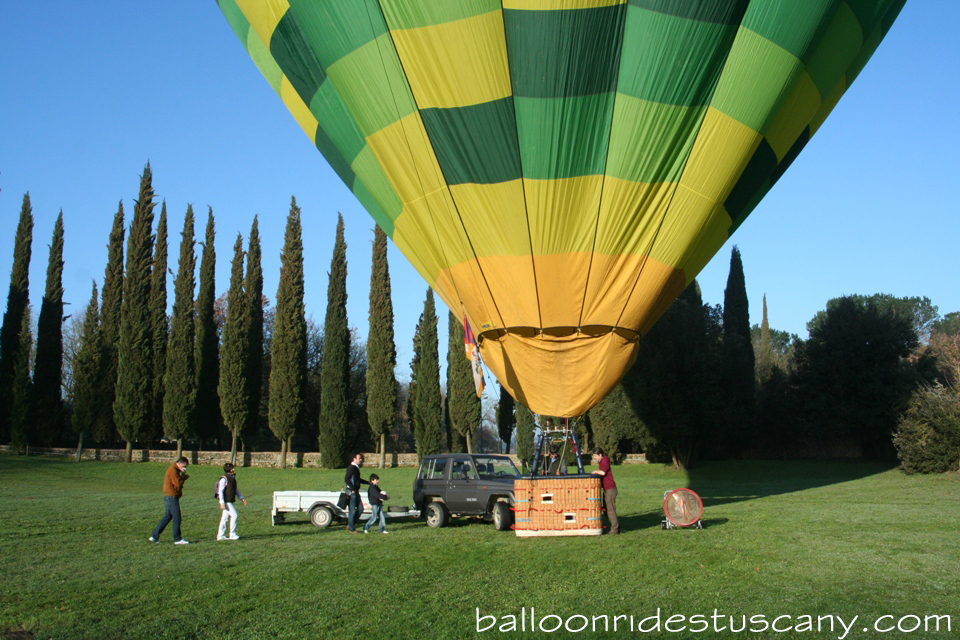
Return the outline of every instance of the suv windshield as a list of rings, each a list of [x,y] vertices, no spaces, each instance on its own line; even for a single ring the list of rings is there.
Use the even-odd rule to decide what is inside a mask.
[[[520,477],[520,474],[510,458],[481,456],[474,456],[477,471],[481,478],[510,477]]]

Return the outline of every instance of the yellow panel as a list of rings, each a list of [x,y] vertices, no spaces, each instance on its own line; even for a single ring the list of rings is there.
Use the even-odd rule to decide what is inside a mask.
[[[508,334],[497,340],[485,339],[479,344],[483,361],[515,399],[538,414],[562,417],[575,417],[583,414],[609,392],[636,358],[638,341],[626,340],[614,332],[592,337],[580,334],[564,337],[541,335],[530,337]]]
[[[792,91],[769,127],[765,137],[775,153],[779,162],[783,160],[786,154],[794,144],[821,106],[821,100],[818,88],[805,70],[800,76]]]
[[[554,10],[577,9],[585,9],[620,5],[626,4],[626,0],[504,0],[503,5],[503,9],[536,10]]]
[[[663,215],[676,188],[676,183],[637,183],[608,176],[604,182],[600,217],[597,232],[596,252],[609,255],[626,254],[635,254],[646,255],[649,251]]]
[[[451,265],[458,264],[474,259],[455,211],[449,192],[443,188],[405,205],[395,222],[395,235],[399,233],[406,246],[401,245],[395,238],[398,247],[405,253],[408,247],[419,257],[413,265],[420,270],[419,262],[430,276],[424,274],[426,278],[436,278],[440,271]]]
[[[293,87],[285,75],[281,79],[280,95],[289,110],[311,141],[315,140],[318,121]]]
[[[458,265],[441,274],[441,280],[455,282],[457,291],[461,295],[464,306],[471,310],[471,325],[477,331],[503,327],[541,327],[537,293],[533,273],[533,260],[528,256],[501,256],[480,258],[479,263],[472,261]]]
[[[844,75],[825,98],[821,107],[811,120],[810,125],[810,133],[811,137],[818,130],[825,120],[835,107],[845,92],[847,88],[846,76]]]
[[[288,0],[236,0],[237,5],[244,15],[252,28],[264,43],[268,50],[270,41],[277,24],[290,7]]]
[[[580,252],[589,252],[593,250],[597,214],[600,204],[600,196],[604,176],[583,176],[553,180],[542,180],[524,179],[524,185],[534,253],[538,255]]]
[[[680,181],[682,185],[700,194],[705,198],[714,202],[724,202],[761,141],[760,134],[725,114],[711,107],[707,112]]]
[[[641,255],[608,255],[594,254],[583,315],[582,325],[594,325],[617,326],[645,333],[683,290],[685,283],[683,272]]]
[[[431,26],[391,32],[408,81],[419,108],[447,108],[467,106],[500,99],[511,95],[502,12],[495,11],[465,19]]]
[[[370,147],[402,203],[412,202],[440,189],[446,190],[446,184],[421,120],[419,113],[415,112],[404,118],[367,137]]]
[[[474,184],[468,183],[450,186],[450,190],[458,212],[473,248],[478,256],[530,256],[531,244],[524,203],[523,183],[518,179],[512,181],[490,184]]]
[[[580,325],[581,315],[591,258],[589,251],[559,254],[535,255],[534,259],[537,281],[537,289],[543,327],[574,327]]]
[[[650,255],[654,259],[666,265],[683,270],[686,282],[690,282],[727,240],[732,221],[722,206],[680,185],[668,210],[653,250]]]

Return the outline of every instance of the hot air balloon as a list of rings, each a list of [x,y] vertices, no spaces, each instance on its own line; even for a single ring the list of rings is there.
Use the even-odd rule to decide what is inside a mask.
[[[464,313],[475,333],[483,360],[514,397],[538,414],[579,416],[606,395],[636,358],[639,340],[738,227],[806,145],[881,41],[906,0],[217,0],[221,10],[258,67],[337,174],[451,310]]]

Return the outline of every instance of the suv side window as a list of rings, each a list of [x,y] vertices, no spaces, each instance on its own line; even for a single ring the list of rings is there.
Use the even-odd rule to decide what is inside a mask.
[[[447,459],[443,458],[437,458],[433,460],[428,478],[433,479],[444,479]]]
[[[476,479],[476,471],[474,467],[474,464],[471,458],[457,458],[453,460],[453,465],[451,479]]]

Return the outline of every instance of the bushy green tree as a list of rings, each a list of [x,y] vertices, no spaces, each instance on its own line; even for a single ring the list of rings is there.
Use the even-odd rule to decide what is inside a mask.
[[[369,329],[366,347],[367,351],[366,365],[367,418],[380,455],[379,467],[385,467],[386,437],[393,430],[396,421],[397,385],[395,374],[396,364],[396,350],[394,332],[394,316],[391,295],[391,285],[387,255],[387,237],[385,232],[377,225],[373,246],[369,308]]]
[[[319,430],[319,442],[322,464],[327,468],[336,468],[345,466],[347,459],[349,404],[348,398],[350,366],[350,333],[347,320],[346,304],[347,298],[346,282],[347,268],[343,217],[338,215],[334,249],[330,267],[324,333],[323,358],[321,368],[321,388]]]
[[[174,300],[164,380],[165,391],[163,409],[165,437],[177,441],[177,456],[182,455],[183,441],[192,431],[196,400],[195,335],[195,320],[194,295],[196,260],[194,246],[194,216],[192,205],[188,205],[182,230],[177,274],[174,281]]]
[[[194,431],[201,440],[218,438],[221,431],[222,419],[218,394],[219,378],[219,339],[214,308],[216,298],[215,289],[215,269],[216,265],[215,238],[215,223],[212,208],[208,208],[208,215],[201,257],[200,275],[196,306],[195,351],[196,397]]]
[[[716,408],[719,404],[714,373],[718,368],[719,319],[710,307],[703,304],[698,284],[694,279],[642,340],[627,392],[639,417],[649,430],[652,440],[651,449],[661,448],[667,451],[677,469],[689,469],[695,464],[709,435],[717,427]]]
[[[95,440],[102,443],[116,438],[117,432],[113,415],[113,406],[116,394],[118,348],[120,331],[124,273],[124,244],[125,236],[123,204],[121,200],[115,215],[108,242],[108,257],[101,294],[101,326],[102,348],[100,380],[101,390],[100,415],[93,435]]]
[[[152,364],[151,399],[149,418],[144,435],[147,442],[153,442],[164,434],[163,419],[164,381],[166,369],[166,356],[169,332],[167,310],[168,237],[167,212],[165,199],[161,207],[161,212],[157,223],[150,292],[150,312],[152,328],[153,358]]]
[[[6,309],[0,329],[0,441],[5,442],[11,438],[11,413],[15,365],[19,360],[21,327],[29,305],[29,269],[32,251],[32,234],[34,222],[29,192],[23,198],[21,210],[14,242],[14,254]]]
[[[153,245],[153,209],[155,205],[151,169],[148,163],[142,176],[127,243],[127,255],[121,311],[121,322],[118,348],[116,397],[114,403],[114,419],[119,433],[126,443],[125,461],[131,462],[133,444],[140,436],[149,419],[152,402],[153,328],[150,310],[150,293]]]
[[[920,388],[914,393],[904,414],[900,417],[893,439],[902,468],[906,473],[939,473],[951,471],[960,471],[960,397],[954,389],[941,385]]]
[[[269,400],[269,427],[281,443],[281,466],[285,468],[288,448],[302,414],[304,402],[304,387],[306,371],[306,323],[304,305],[304,280],[301,211],[292,197],[286,226],[284,247],[281,256],[281,269],[276,301],[276,310],[271,347],[270,391]]]
[[[231,463],[236,465],[237,442],[243,428],[248,424],[249,398],[249,387],[246,379],[247,367],[247,359],[250,353],[247,342],[249,335],[250,309],[243,286],[244,280],[244,256],[242,236],[238,233],[234,248],[227,304],[227,315],[223,330],[223,342],[221,352],[219,384],[218,388],[221,406],[221,413],[231,436]]]
[[[62,332],[63,312],[63,255],[64,239],[63,216],[61,211],[55,223],[48,261],[45,289],[38,322],[36,351],[33,382],[36,429],[39,443],[49,446],[62,435],[63,406],[62,402],[63,358],[63,336]]]
[[[633,389],[636,383],[636,373],[628,372],[624,379],[619,383],[596,405],[588,412],[593,434],[593,446],[599,446],[610,455],[633,452],[637,448],[646,452],[652,460],[657,457],[657,452],[652,450],[659,444],[651,435],[637,413],[637,409],[628,394],[628,389]]]
[[[423,311],[417,333],[419,340],[419,355],[416,372],[416,393],[414,397],[413,416],[414,430],[417,452],[420,459],[424,456],[441,452],[443,439],[442,418],[442,405],[439,374],[439,355],[436,312],[433,291],[428,288]]]
[[[902,306],[883,304],[864,296],[846,296],[829,301],[825,312],[819,313],[808,325],[810,337],[795,348],[795,370],[791,381],[794,397],[794,410],[801,426],[797,448],[818,455],[850,454],[891,459],[894,454],[891,437],[899,416],[923,375],[920,370],[931,366],[926,357],[912,363],[907,360],[919,343],[913,315]]]
[[[930,333],[940,320],[937,306],[933,305],[929,298],[916,296],[911,297],[907,296],[898,298],[890,294],[879,294],[865,295],[856,294],[845,296],[861,307],[872,305],[881,313],[887,315],[898,315],[904,317],[910,322],[919,342],[925,344],[930,337]],[[830,300],[827,309],[818,312],[807,325],[807,329],[812,332],[815,327],[823,324],[829,311]]]
[[[465,438],[468,453],[473,451],[472,435],[479,425],[481,417],[481,399],[477,394],[470,361],[465,355],[464,342],[464,330],[462,322],[450,311],[448,322],[448,361],[447,365],[448,381],[447,388],[448,418],[452,431]]]
[[[77,460],[79,461],[82,452],[84,436],[93,432],[98,418],[100,394],[99,383],[100,361],[102,350],[99,322],[98,293],[96,282],[92,286],[92,294],[85,313],[79,343],[79,347],[73,363],[73,400],[72,423],[73,429],[78,435]]]

